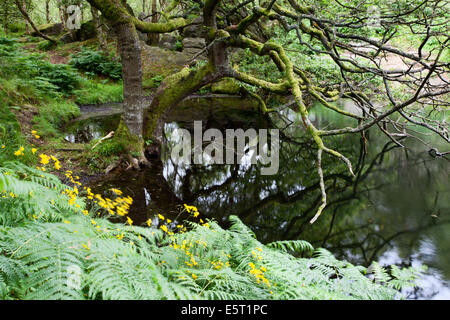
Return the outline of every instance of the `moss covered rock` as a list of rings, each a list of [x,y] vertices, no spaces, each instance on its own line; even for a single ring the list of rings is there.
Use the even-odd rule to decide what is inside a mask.
[[[239,84],[233,79],[231,78],[225,78],[223,79],[211,85],[211,91],[214,93],[235,94],[237,94],[240,92],[240,88]]]
[[[52,23],[48,24],[44,24],[37,27],[40,32],[46,35],[50,36],[54,35],[58,35],[62,33],[63,31],[63,27],[62,23]],[[37,36],[39,35],[35,32],[32,32],[31,36]]]

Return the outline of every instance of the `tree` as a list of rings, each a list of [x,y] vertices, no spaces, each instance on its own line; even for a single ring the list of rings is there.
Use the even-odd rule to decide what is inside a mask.
[[[115,134],[128,141],[130,157],[137,169],[138,162],[145,163],[144,140],[152,139],[152,147],[158,147],[161,128],[160,117],[187,96],[206,85],[229,77],[264,92],[285,96],[292,96],[294,102],[289,106],[300,115],[304,126],[314,140],[317,151],[317,171],[320,179],[321,201],[315,216],[310,222],[315,221],[327,203],[322,166],[322,157],[324,153],[342,160],[353,175],[352,163],[338,151],[327,147],[324,141],[327,137],[346,134],[362,134],[371,127],[376,126],[399,146],[397,137],[407,135],[406,126],[413,124],[424,127],[449,142],[448,125],[430,116],[449,104],[444,100],[450,89],[445,73],[450,65],[442,59],[448,54],[449,39],[445,29],[445,12],[444,1],[438,0],[417,1],[412,4],[402,1],[393,4],[387,1],[376,1],[378,16],[368,16],[370,4],[342,4],[338,1],[327,1],[309,6],[295,0],[274,0],[262,2],[260,7],[251,0],[238,3],[234,0],[216,0],[194,1],[187,9],[180,0],[173,0],[160,15],[163,22],[146,22],[136,19],[127,8],[126,0],[88,0],[91,5],[97,8],[116,29],[123,67],[124,95],[124,111],[123,122]],[[208,60],[206,64],[191,63],[177,73],[166,77],[156,92],[145,114],[142,85],[142,68],[139,39],[136,31],[159,34],[182,28],[192,23],[196,17],[202,17]],[[316,55],[325,55],[339,68],[340,77],[333,83],[320,83],[314,73],[307,72],[303,66],[294,65],[292,57],[279,42],[267,39],[267,32],[263,25],[268,21],[277,24],[287,34],[294,31],[299,47]],[[238,64],[231,66],[230,51],[237,48],[251,51],[253,55],[265,57],[277,68],[276,80],[260,78],[241,70]],[[316,127],[308,117],[308,108],[305,102],[305,96],[310,96],[327,108],[356,121],[356,126],[329,130]],[[393,46],[388,42],[400,30],[421,39],[417,52],[410,52]],[[362,89],[369,79],[375,79],[385,86],[382,93],[388,102],[380,108],[374,105],[367,93]],[[332,102],[342,97],[352,99],[359,105],[360,113],[351,112],[338,107]],[[382,59],[387,56],[393,56],[403,61],[404,68],[400,67],[391,69],[384,67]],[[251,92],[260,102],[262,112],[276,112],[276,108],[268,108],[260,95]],[[401,95],[393,94],[394,87],[401,87],[406,91]],[[429,41],[435,45],[426,53],[424,49]],[[174,14],[176,8],[182,8],[181,13]],[[139,154],[138,160],[130,155]]]
[[[28,14],[26,7],[22,6],[24,2],[21,3],[20,0],[15,0],[15,2],[16,6],[24,18],[27,24],[28,23],[29,24],[36,33],[36,34],[45,39],[54,43],[56,43],[56,40],[42,33],[36,26]]]
[[[107,49],[107,37],[105,28],[103,20],[103,17],[99,17],[97,8],[91,6],[91,13],[94,25],[96,32],[100,50],[101,50],[106,53]]]

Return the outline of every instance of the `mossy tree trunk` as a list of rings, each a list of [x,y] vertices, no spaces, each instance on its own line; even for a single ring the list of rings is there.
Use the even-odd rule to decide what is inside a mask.
[[[104,29],[102,18],[99,17],[98,10],[94,7],[91,6],[91,12],[93,19],[94,26],[95,28],[100,50],[104,52],[105,54],[107,51],[107,37],[106,33]]]
[[[147,43],[152,46],[157,46],[159,43],[159,34],[157,33],[149,33],[148,35],[148,39]],[[154,23],[158,22],[159,18],[157,12],[157,0],[152,0],[152,20],[151,18],[152,23]]]
[[[131,153],[138,153],[140,158],[144,160],[143,153],[143,142],[142,138],[143,128],[143,118],[144,94],[142,84],[142,71],[141,50],[138,35],[134,24],[130,23],[121,23],[114,27],[117,34],[120,54],[123,68],[122,74],[124,89],[124,109],[123,120],[128,130],[129,136],[132,137],[133,143],[128,144],[128,151]]]
[[[50,15],[50,0],[46,0],[45,5],[46,18],[46,22],[49,23],[51,22]]]

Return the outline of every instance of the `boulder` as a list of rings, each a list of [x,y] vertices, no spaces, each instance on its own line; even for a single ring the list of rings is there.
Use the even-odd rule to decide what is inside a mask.
[[[160,47],[165,49],[172,50],[176,50],[176,47],[177,37],[168,34],[164,34],[161,38],[159,44]]]
[[[194,38],[203,37],[203,19],[202,17],[198,17],[194,19],[192,24],[187,26],[183,28],[181,35],[186,38]]]
[[[183,48],[184,49],[191,49],[193,48],[198,49],[202,49],[206,46],[205,39],[203,38],[184,38],[182,42]]]
[[[81,25],[80,29],[74,31],[70,31],[61,36],[59,40],[64,43],[70,43],[80,41],[85,41],[96,37],[96,30],[93,22],[92,20],[81,24]]]
[[[96,37],[96,30],[93,21],[91,20],[92,21],[88,21],[82,24],[81,25],[80,29],[76,30],[76,40],[79,41],[83,41]]]
[[[193,56],[197,55],[197,54],[205,48],[206,44],[205,39],[201,38],[184,38],[182,42],[183,51],[182,52],[188,55]],[[206,51],[199,56],[200,59],[205,59],[206,57]]]
[[[63,27],[62,23],[50,23],[52,24],[47,24],[41,25],[37,27],[40,32],[48,36],[52,36],[61,34],[63,31]],[[30,34],[33,36],[37,36],[37,34],[35,31]]]

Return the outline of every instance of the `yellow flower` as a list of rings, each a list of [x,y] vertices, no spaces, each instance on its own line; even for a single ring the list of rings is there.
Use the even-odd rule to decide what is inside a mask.
[[[131,220],[128,216],[127,218],[127,223],[130,225],[134,224],[133,223],[132,218]]]
[[[37,132],[36,130],[32,130],[31,132],[34,136],[35,134],[36,136]]]
[[[165,219],[163,215],[159,214],[158,215],[159,219],[164,220]]]
[[[7,147],[4,145],[1,146],[2,150],[3,149]]]
[[[195,280],[198,278],[195,274],[192,274],[192,278]]]
[[[113,188],[109,190],[113,191],[115,194],[119,195],[121,195],[124,193],[122,191],[118,189]]]
[[[14,152],[15,157],[16,156],[20,156],[24,155],[23,150],[24,152],[24,147],[21,146],[18,150]]]
[[[49,163],[50,157],[45,154],[40,154],[39,156],[41,159],[41,163],[45,165]]]
[[[88,210],[82,210],[82,212],[84,215],[88,215],[89,214]]]
[[[173,220],[167,219],[167,223],[171,223],[172,221]]]
[[[37,150],[36,148],[32,148],[31,150],[33,154],[35,154]]]
[[[64,220],[65,225],[66,224],[70,224],[71,222],[67,220]]]
[[[146,222],[146,224],[150,227],[152,224],[152,220],[150,219],[149,218]]]
[[[167,234],[168,230],[166,225],[163,225],[159,228],[161,229],[165,232],[166,232]]]

